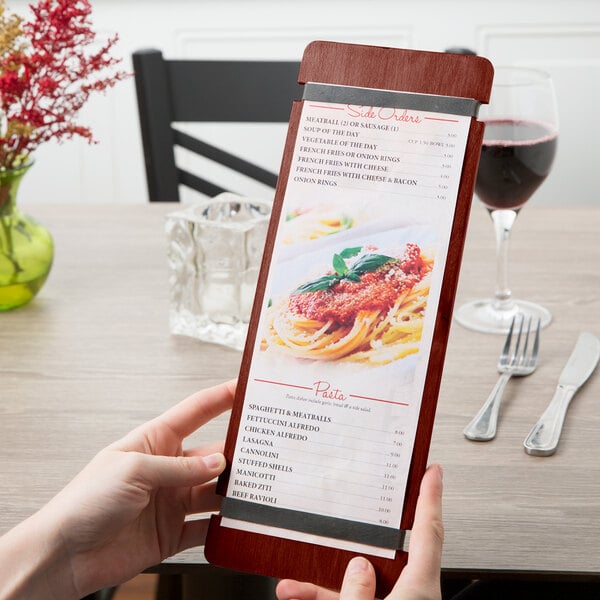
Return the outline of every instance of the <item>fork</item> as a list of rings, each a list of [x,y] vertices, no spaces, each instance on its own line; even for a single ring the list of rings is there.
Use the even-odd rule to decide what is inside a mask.
[[[477,414],[464,430],[465,437],[474,441],[487,441],[495,439],[500,405],[505,386],[512,376],[523,376],[530,375],[536,369],[541,325],[538,318],[536,325],[532,329],[532,317],[528,319],[525,328],[525,317],[518,313],[513,319],[497,365],[498,371],[501,375],[488,398]],[[534,335],[533,346],[529,351],[532,334]],[[513,334],[516,338],[512,352]]]

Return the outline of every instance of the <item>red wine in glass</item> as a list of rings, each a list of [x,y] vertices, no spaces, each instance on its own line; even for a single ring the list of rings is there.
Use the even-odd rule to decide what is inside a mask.
[[[508,283],[508,251],[510,234],[519,211],[546,179],[552,167],[556,153],[559,127],[557,105],[551,76],[544,71],[519,66],[495,67],[495,75],[489,104],[482,106],[481,120],[486,124],[475,188],[476,195],[487,210],[493,223],[496,240],[496,283],[493,296],[470,301],[459,307],[455,314],[456,320],[465,327],[482,332],[507,334],[514,316],[520,314],[534,325],[539,321],[543,328],[551,322],[551,313],[542,305],[526,300],[514,298]]]
[[[485,139],[482,148],[475,189],[476,194],[489,210],[512,210],[517,212],[533,194],[550,172],[556,151],[558,132],[550,129],[544,124],[532,121],[523,121],[504,119],[486,121]]]

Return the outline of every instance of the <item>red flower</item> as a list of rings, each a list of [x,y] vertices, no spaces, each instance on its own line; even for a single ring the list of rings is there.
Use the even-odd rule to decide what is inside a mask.
[[[92,93],[103,91],[130,75],[114,68],[122,61],[111,56],[110,52],[118,39],[116,35],[99,47],[91,23],[91,6],[89,0],[39,0],[30,6],[33,15],[30,20],[23,21],[17,20],[20,30],[15,38],[10,41],[10,47],[0,47],[0,112],[4,113],[7,123],[6,131],[0,131],[0,167],[8,169],[23,163],[40,144],[52,139],[61,142],[76,135],[94,143],[91,130],[75,122],[79,111]],[[6,6],[4,0],[0,0],[0,25],[10,22],[4,16]],[[14,27],[14,18],[9,24]]]

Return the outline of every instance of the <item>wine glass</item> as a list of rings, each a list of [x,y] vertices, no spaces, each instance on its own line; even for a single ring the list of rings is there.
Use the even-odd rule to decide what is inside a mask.
[[[482,106],[481,118],[486,125],[475,189],[476,194],[490,214],[495,229],[497,246],[497,283],[493,298],[476,300],[462,306],[457,310],[455,318],[461,325],[474,330],[491,333],[507,333],[514,316],[520,312],[525,318],[540,319],[542,328],[551,322],[551,314],[545,307],[523,300],[513,299],[508,283],[508,248],[511,229],[520,210],[549,174],[556,152],[558,133],[558,122],[555,96],[551,76],[540,70],[516,67],[498,67],[495,71],[494,81],[489,106]]]

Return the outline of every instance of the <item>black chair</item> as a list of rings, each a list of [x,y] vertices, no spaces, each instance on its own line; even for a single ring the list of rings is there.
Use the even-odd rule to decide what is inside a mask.
[[[149,196],[150,201],[179,201],[179,188],[180,184],[212,197],[224,191],[232,191],[176,166],[175,147],[179,146],[274,188],[277,180],[276,174],[186,133],[172,124],[197,122],[242,123],[288,123],[293,100],[301,97],[302,89],[297,82],[299,62],[289,62],[198,60],[165,60],[159,50],[150,49],[133,52],[133,62]]]

